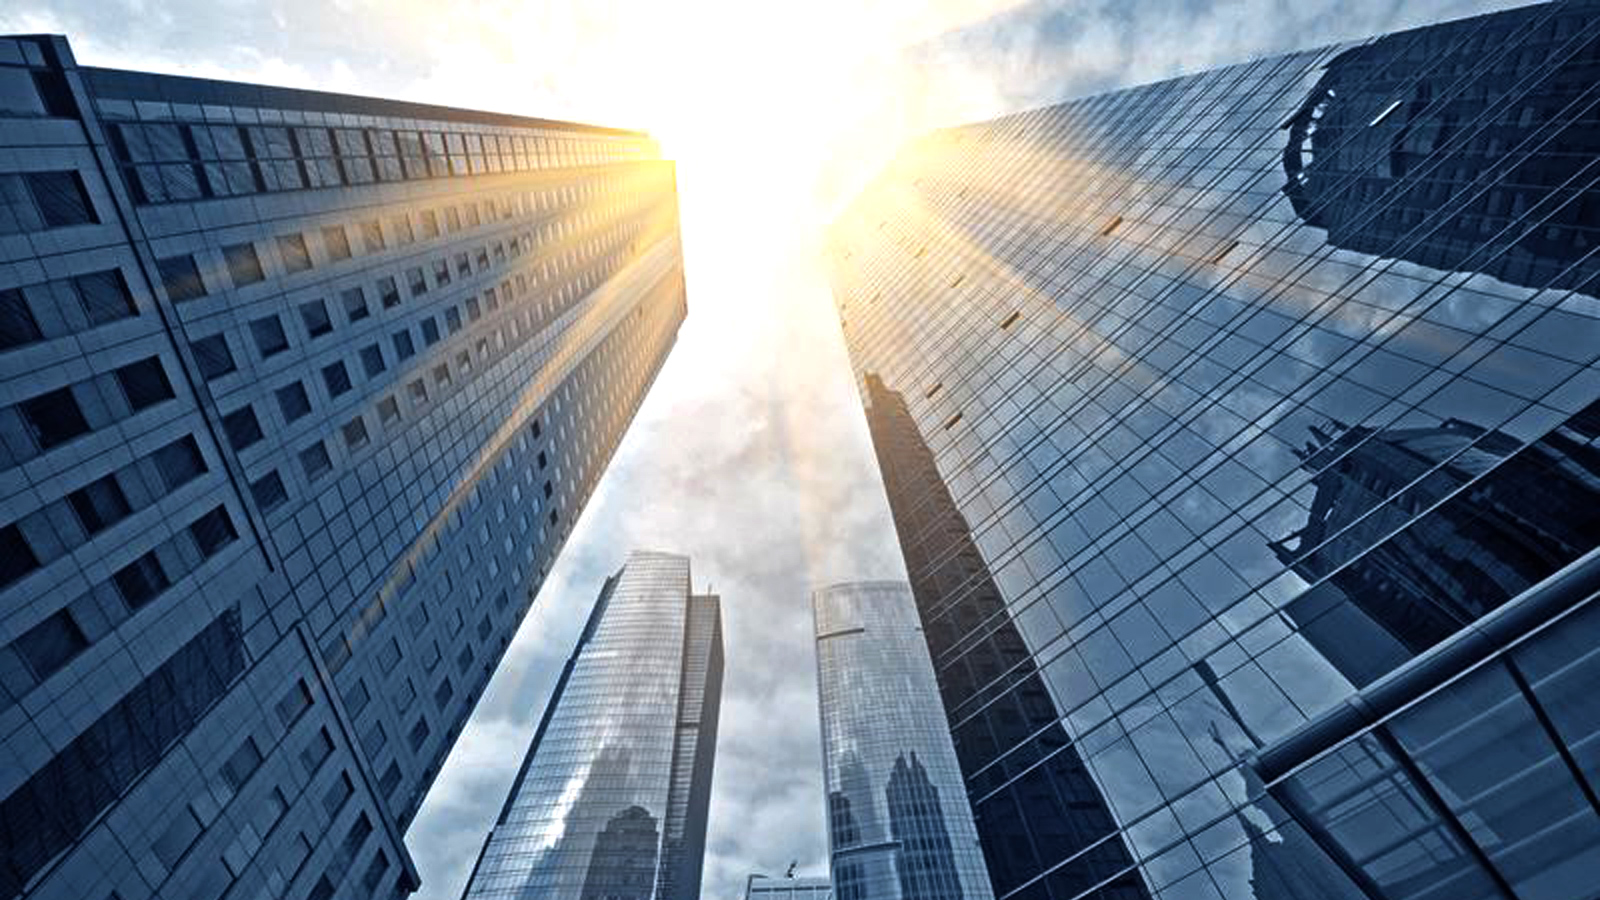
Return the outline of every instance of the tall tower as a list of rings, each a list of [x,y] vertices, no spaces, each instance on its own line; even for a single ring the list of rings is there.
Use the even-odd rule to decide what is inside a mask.
[[[63,37],[0,37],[0,523],[0,897],[222,897],[236,883],[295,898],[404,893],[417,883],[401,837],[672,344],[685,312],[673,170],[643,133],[363,97],[80,67]]]
[[[583,900],[688,900],[699,897],[723,671],[720,601],[715,595],[692,595],[687,557],[635,550],[620,571],[606,581],[578,643],[560,677],[500,817],[485,844],[466,891],[466,898],[541,898]]]
[[[813,603],[832,881],[838,900],[989,900],[992,896],[961,778],[909,588],[898,581],[837,584],[814,592]]]
[[[908,146],[834,226],[831,251],[835,298],[991,881],[1001,900],[1176,896],[1310,900],[1591,896],[1600,820],[1588,751],[1597,720],[1582,684],[1598,676],[1600,546],[1600,288],[1596,287],[1600,170],[1591,157],[1600,102],[1600,2],[1545,4],[1239,65],[938,132]]]

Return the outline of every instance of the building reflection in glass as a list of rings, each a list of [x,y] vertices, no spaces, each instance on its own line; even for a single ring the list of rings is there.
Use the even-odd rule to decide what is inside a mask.
[[[578,644],[560,678],[500,818],[484,846],[465,897],[592,900],[668,900],[698,898],[722,675],[720,608],[716,597],[691,595],[688,558],[636,550],[621,571],[607,580]]]
[[[898,582],[863,582],[830,586],[813,594],[824,761],[833,885],[839,900],[988,900],[993,897],[915,608],[907,586]]]
[[[1596,545],[1594,404],[1600,397],[1600,308],[1594,294],[1600,2],[1532,5],[1347,46],[1292,53],[941,131],[909,145],[834,226],[831,249],[836,303],[997,897],[1102,900],[1135,890],[1159,898],[1294,900],[1475,896],[1423,890],[1426,859],[1482,844],[1441,826],[1386,832],[1398,844],[1352,846],[1365,832],[1334,789],[1289,809],[1280,772],[1259,777],[1252,764],[1394,674],[1461,652],[1482,625]],[[1423,795],[1430,773],[1358,730],[1338,732],[1357,774],[1393,767]],[[1469,859],[1498,895],[1576,900],[1572,879],[1550,878],[1567,893],[1524,891],[1507,871]],[[1496,794],[1508,835],[1549,820],[1536,797]],[[1555,830],[1542,852],[1553,867],[1587,859],[1584,833]],[[1448,809],[1472,762],[1462,758],[1459,778],[1427,802]],[[1405,875],[1370,875],[1376,853]]]

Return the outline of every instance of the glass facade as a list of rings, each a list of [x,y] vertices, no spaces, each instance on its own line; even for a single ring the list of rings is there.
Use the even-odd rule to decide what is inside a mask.
[[[469,898],[571,898],[578,900],[664,900],[699,897],[723,665],[719,598],[691,595],[689,559],[671,554],[637,551],[604,586],[578,644],[561,675],[504,808],[478,860],[465,895]]]
[[[813,593],[813,602],[832,883],[839,900],[985,900],[992,897],[958,766],[942,716],[942,707],[909,587],[896,581],[837,584]]]
[[[0,37],[0,898],[395,897],[417,885],[402,836],[672,344],[685,311],[673,170],[643,133],[368,98],[81,67],[62,37]]]
[[[1570,2],[1534,6],[1201,73],[935,133],[907,147],[834,226],[831,251],[835,298],[988,869],[1000,898],[1590,898],[1600,826],[1584,701],[1570,692],[1599,633],[1587,612],[1600,511],[1600,303],[1595,254],[1600,226],[1600,3]]]

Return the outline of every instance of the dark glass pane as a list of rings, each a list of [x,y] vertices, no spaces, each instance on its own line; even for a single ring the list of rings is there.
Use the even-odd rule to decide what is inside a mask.
[[[278,389],[275,394],[283,415],[286,421],[293,422],[311,411],[311,404],[308,394],[302,383],[297,381],[291,384]]]
[[[9,585],[35,570],[39,567],[39,562],[17,525],[11,524],[0,528],[0,585]]]
[[[265,276],[254,244],[248,242],[223,247],[222,251],[232,279],[237,288],[257,283],[264,280]]]
[[[88,646],[89,642],[69,612],[63,609],[56,612],[23,634],[14,644],[38,680],[43,681],[57,672]]]
[[[250,487],[252,496],[261,512],[270,511],[287,500],[287,491],[280,475],[274,470],[251,483]]]
[[[197,299],[205,296],[207,292],[198,268],[192,256],[184,255],[158,260],[157,265],[166,292],[170,300],[177,302]]]
[[[115,573],[112,580],[130,609],[136,610],[146,605],[169,586],[170,582],[158,558],[151,552],[141,556]]]
[[[236,371],[236,365],[228,345],[226,338],[223,334],[217,334],[191,342],[190,347],[201,375],[208,380],[214,379]]]
[[[254,320],[250,324],[252,334],[261,356],[265,359],[288,349],[289,343],[281,322],[277,315],[273,315]]]
[[[27,173],[24,177],[43,221],[46,227],[58,227],[97,222],[93,209],[80,178],[75,171]]]
[[[87,534],[93,535],[126,517],[133,511],[115,476],[107,475],[71,493],[68,497],[69,502],[77,515]]]
[[[158,357],[151,357],[116,369],[116,377],[132,410],[137,411],[176,397]]]
[[[206,471],[203,458],[197,445],[192,437],[186,436],[159,449],[152,457],[168,490],[172,491]]]
[[[325,303],[321,300],[315,300],[300,304],[300,313],[304,324],[310,337],[315,338],[330,333],[332,329],[331,319],[328,313]]]
[[[229,516],[223,507],[218,506],[205,514],[190,525],[189,531],[203,557],[210,558],[238,537]]]
[[[138,315],[135,304],[120,270],[114,269],[76,277],[73,282],[84,312],[92,325],[98,325]]]
[[[88,432],[89,427],[70,388],[64,387],[27,400],[20,404],[20,410],[34,437],[41,449],[49,449]]]

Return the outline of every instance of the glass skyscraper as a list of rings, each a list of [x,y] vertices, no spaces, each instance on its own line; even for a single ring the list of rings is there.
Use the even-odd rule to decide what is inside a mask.
[[[1600,603],[1600,256],[1600,2],[1540,5],[1239,65],[938,132],[908,146],[835,225],[830,249],[837,306],[988,869],[999,898],[1350,900],[1594,897],[1600,880]]]
[[[813,604],[831,872],[837,900],[989,900],[992,896],[959,769],[943,719],[941,702],[911,592],[904,582],[863,582],[834,585],[814,592]]]
[[[643,133],[344,95],[79,67],[62,37],[0,37],[0,898],[325,898],[404,895],[417,881],[401,837],[670,347],[685,312],[673,170]]]
[[[574,651],[561,674],[501,814],[483,848],[464,896],[532,900],[690,900],[699,897],[724,663],[719,597],[692,594],[689,559],[667,553],[634,551],[620,571],[606,580]]]

